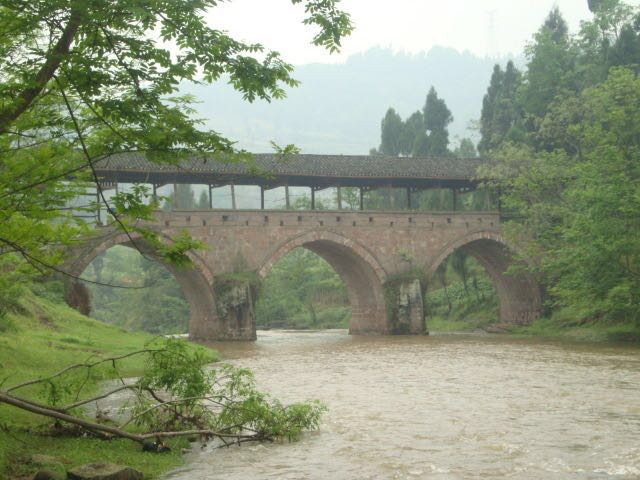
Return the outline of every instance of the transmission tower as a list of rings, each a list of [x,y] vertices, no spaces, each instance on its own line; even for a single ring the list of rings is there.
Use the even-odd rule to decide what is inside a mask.
[[[487,49],[486,54],[487,58],[494,58],[496,55],[496,23],[495,19],[497,11],[496,10],[486,11],[488,18],[488,24]]]

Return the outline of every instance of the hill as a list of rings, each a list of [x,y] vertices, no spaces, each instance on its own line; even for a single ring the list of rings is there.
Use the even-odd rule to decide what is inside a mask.
[[[210,127],[238,141],[240,146],[254,152],[271,151],[270,139],[281,145],[294,142],[305,153],[346,154],[365,154],[373,147],[379,145],[380,121],[391,105],[404,117],[423,107],[429,87],[433,85],[454,114],[454,121],[450,128],[452,138],[472,136],[476,133],[468,129],[470,122],[479,117],[483,99],[495,62],[505,63],[506,59],[482,59],[468,52],[461,53],[451,48],[435,47],[428,52],[414,55],[378,48],[350,57],[344,64],[309,64],[296,67],[294,76],[302,82],[298,88],[288,90],[287,99],[269,103],[262,101],[249,104],[227,84],[221,82],[213,86],[184,85],[182,92],[193,94],[200,103],[197,107],[201,117],[206,118]]]

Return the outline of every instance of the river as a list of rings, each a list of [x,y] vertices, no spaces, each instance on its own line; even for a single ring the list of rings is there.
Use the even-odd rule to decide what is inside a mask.
[[[446,335],[426,337],[350,337],[344,331],[308,332],[260,331],[256,343],[231,343],[213,344],[231,363],[252,368],[260,387],[287,402],[316,398],[329,406],[320,431],[305,434],[299,442],[249,445],[215,450],[199,449],[187,455],[187,464],[165,477],[172,480],[337,479],[561,479],[640,478],[640,350],[636,348],[554,342],[487,335]]]

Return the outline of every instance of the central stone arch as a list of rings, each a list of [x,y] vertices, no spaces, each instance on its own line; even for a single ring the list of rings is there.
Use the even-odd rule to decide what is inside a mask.
[[[86,314],[90,312],[90,302],[87,289],[79,278],[92,261],[101,253],[116,245],[126,246],[137,250],[161,264],[171,273],[180,286],[189,305],[190,316],[189,323],[189,338],[210,338],[212,329],[217,323],[215,312],[215,301],[211,285],[213,276],[205,263],[196,253],[188,252],[193,266],[178,267],[164,261],[157,255],[152,247],[141,238],[139,234],[133,233],[127,234],[117,231],[105,231],[82,246],[73,250],[65,264],[65,269],[70,275],[65,277],[65,298],[68,304]],[[159,237],[161,242],[169,245],[173,242],[170,237],[161,233]]]
[[[352,316],[349,330],[350,334],[390,334],[390,328],[388,324],[383,286],[387,276],[384,270],[374,256],[365,248],[357,242],[342,235],[328,231],[315,231],[302,234],[286,241],[280,245],[272,252],[268,254],[258,271],[259,277],[264,278],[276,262],[293,249],[300,247],[305,248],[315,253],[329,263],[341,278],[346,287],[351,308]]]
[[[429,278],[433,278],[437,269],[446,258],[456,250],[461,250],[475,258],[485,269],[491,278],[499,298],[500,316],[500,323],[525,325],[540,317],[542,309],[542,304],[540,288],[536,280],[529,273],[521,272],[514,274],[505,273],[510,266],[518,263],[513,257],[512,251],[502,236],[498,232],[490,231],[475,232],[455,240],[444,247],[426,269]]]

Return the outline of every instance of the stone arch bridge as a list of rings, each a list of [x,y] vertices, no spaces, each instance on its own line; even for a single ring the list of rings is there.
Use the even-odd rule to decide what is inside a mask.
[[[258,156],[259,166],[284,169],[268,176],[249,174],[242,165],[187,163],[178,168],[156,166],[138,157],[113,157],[98,166],[105,185],[115,185],[119,182],[153,182],[153,187],[169,183],[207,183],[258,184],[264,207],[264,191],[270,186],[308,185],[312,198],[316,189],[334,185],[340,197],[340,188],[357,187],[360,194],[360,210],[314,210],[218,209],[157,211],[155,222],[148,224],[167,241],[184,231],[206,244],[207,249],[192,253],[193,267],[180,269],[166,265],[181,286],[190,307],[189,335],[194,340],[254,340],[256,335],[254,308],[256,293],[249,282],[236,284],[222,292],[217,286],[241,272],[264,278],[279,259],[297,247],[307,248],[326,260],[345,282],[352,311],[350,334],[425,334],[425,327],[422,291],[441,263],[455,250],[462,249],[481,263],[490,275],[499,297],[501,323],[527,324],[540,315],[541,303],[540,290],[535,280],[526,273],[508,275],[505,271],[515,260],[501,233],[500,213],[491,209],[460,211],[455,202],[456,194],[477,187],[473,177],[478,161],[442,159],[455,167],[438,171],[434,159],[385,159],[405,162],[411,176],[380,176],[381,160],[376,157],[331,157],[297,156],[282,168],[273,156]],[[67,263],[68,272],[78,277],[97,255],[114,245],[130,245],[146,250],[142,239],[126,235],[110,227],[99,227],[95,237],[74,251]],[[454,201],[448,211],[422,211],[411,207],[411,197],[416,191],[435,188],[452,190]],[[403,188],[407,193],[406,208],[392,211],[364,209],[363,192],[376,188],[393,195]],[[87,305],[86,291],[77,281],[66,279],[67,301],[74,306]],[[340,168],[314,176],[309,173],[336,163],[345,164]]]

